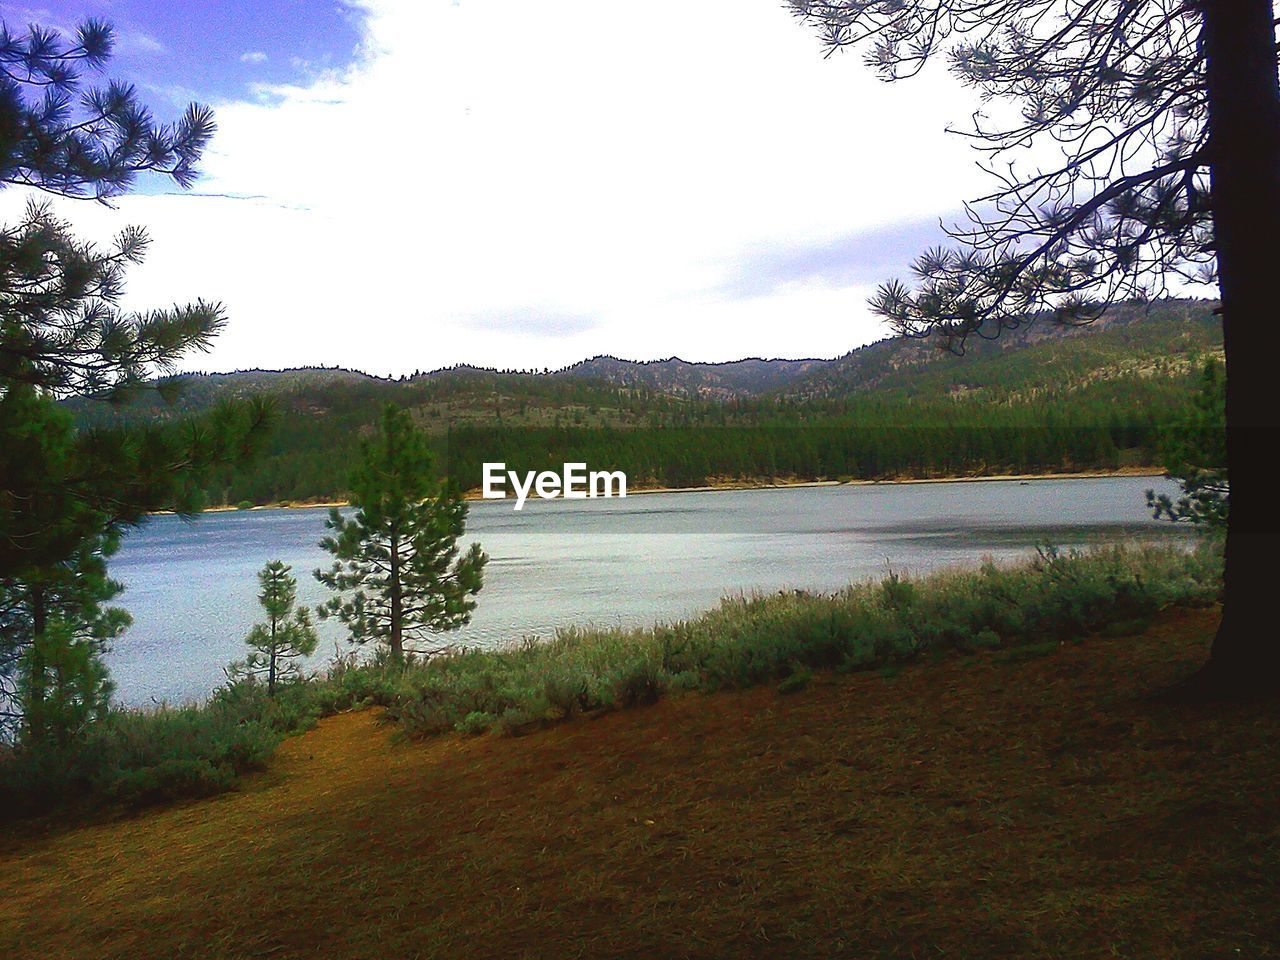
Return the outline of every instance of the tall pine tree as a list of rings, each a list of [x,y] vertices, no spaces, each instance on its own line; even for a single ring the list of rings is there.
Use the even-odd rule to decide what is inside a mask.
[[[204,302],[138,313],[121,309],[124,271],[143,257],[148,241],[144,231],[128,227],[107,250],[77,240],[47,206],[32,202],[18,226],[0,228],[0,618],[1,709],[36,742],[53,730],[70,736],[104,708],[109,687],[100,653],[127,626],[127,614],[102,606],[121,589],[107,578],[105,564],[124,527],[141,522],[149,511],[168,508],[187,514],[198,508],[201,480],[210,469],[248,456],[262,436],[269,412],[261,403],[221,408],[210,416],[169,425],[76,431],[54,401],[76,393],[118,398],[173,367],[183,354],[206,347],[225,321],[221,306]],[[112,54],[113,30],[99,21],[87,21],[72,38],[35,26],[18,35],[0,24],[0,185],[25,187],[64,197],[103,200],[125,193],[140,172],[151,171],[187,186],[214,130],[211,112],[195,104],[174,124],[158,124],[127,83],[86,88],[81,71],[101,68]]]
[[[378,435],[362,444],[361,462],[351,476],[352,517],[333,509],[326,526],[334,532],[320,543],[336,560],[329,571],[315,570],[316,577],[338,595],[320,609],[321,616],[335,616],[348,627],[352,642],[363,644],[372,641],[385,645],[394,661],[402,662],[406,653],[430,653],[434,636],[464,626],[471,618],[487,557],[476,542],[460,555],[458,540],[464,534],[467,506],[455,490],[432,475],[432,460],[424,433],[415,428],[408,413],[390,404],[384,410]]]
[[[37,407],[74,394],[119,399],[145,386],[152,377],[172,370],[182,355],[207,348],[226,320],[221,305],[204,301],[140,312],[121,309],[125,271],[143,258],[149,242],[145,232],[130,226],[107,249],[77,240],[48,206],[32,202],[19,225],[0,227],[0,403],[15,398],[0,414],[0,443],[35,450],[41,438],[31,426],[55,416]],[[158,124],[128,83],[85,86],[84,71],[100,69],[110,58],[115,35],[109,25],[90,19],[70,38],[34,25],[18,35],[0,23],[0,187],[21,186],[65,197],[103,200],[124,193],[143,171],[166,176],[185,187],[194,180],[196,163],[215,130],[211,111],[194,103],[175,124]],[[202,481],[211,469],[242,460],[254,451],[268,426],[269,410],[264,404],[244,404],[206,417],[160,427],[83,431],[67,442],[61,438],[39,457],[60,467],[42,480],[31,470],[8,472],[0,486],[0,576],[16,576],[69,558],[83,540],[136,523],[153,510],[196,511]],[[35,536],[29,504],[33,495],[41,501],[43,533]],[[55,520],[50,509],[55,501],[64,509]]]
[[[82,541],[70,556],[16,578],[0,578],[0,731],[7,740],[18,734],[27,742],[38,743],[50,740],[65,742],[105,711],[112,687],[101,657],[132,622],[123,609],[105,606],[122,592],[123,586],[107,576],[107,560],[118,546],[118,536],[108,532]]]
[[[968,207],[969,222],[950,231],[957,247],[927,251],[913,264],[914,282],[884,284],[871,303],[902,335],[935,337],[957,350],[969,339],[993,337],[1043,316],[1067,323],[1089,322],[1121,299],[1155,297],[1189,280],[1215,283],[1220,293],[1226,375],[1226,442],[1230,473],[1223,616],[1208,663],[1180,691],[1195,698],[1280,691],[1280,645],[1269,630],[1272,559],[1280,541],[1280,523],[1273,508],[1273,455],[1280,429],[1273,368],[1280,349],[1280,326],[1273,321],[1275,293],[1273,247],[1266,241],[1280,221],[1280,86],[1275,3],[1265,0],[789,0],[797,15],[818,28],[830,50],[863,46],[868,64],[889,81],[915,75],[931,60],[941,59],[986,102],[1007,101],[1015,110],[978,110],[968,133],[997,178],[994,191]],[[1031,145],[1045,145],[1052,162],[1019,171],[1016,155]]]

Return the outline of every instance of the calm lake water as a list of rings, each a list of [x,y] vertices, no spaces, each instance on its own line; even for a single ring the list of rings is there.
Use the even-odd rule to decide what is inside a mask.
[[[531,501],[517,514],[509,502],[473,502],[467,536],[481,542],[491,558],[473,624],[446,639],[477,646],[551,633],[559,625],[588,624],[637,626],[688,615],[713,605],[725,593],[758,589],[832,589],[893,570],[916,572],[1025,554],[1042,542],[1071,545],[1132,537],[1183,536],[1181,532],[1151,520],[1145,506],[1146,489],[1172,490],[1172,483],[1139,477],[824,487],[641,495],[622,500]],[[133,614],[134,624],[108,656],[119,700],[131,705],[202,698],[223,680],[223,665],[244,655],[243,638],[258,616],[256,572],[270,559],[284,559],[298,576],[300,603],[316,603],[327,595],[310,572],[329,563],[316,543],[324,533],[325,509],[214,512],[189,523],[172,516],[157,517],[127,537],[110,570],[128,588],[118,602]],[[316,663],[329,659],[345,634],[339,624],[326,622]]]

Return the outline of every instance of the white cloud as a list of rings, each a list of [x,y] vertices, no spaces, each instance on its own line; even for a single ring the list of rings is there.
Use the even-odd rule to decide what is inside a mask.
[[[241,62],[246,63],[259,64],[265,62],[269,59],[268,54],[262,51],[245,51],[239,58]]]
[[[116,52],[149,55],[159,55],[167,52],[167,48],[157,39],[149,34],[139,31],[126,30],[119,32],[116,41]]]
[[[771,245],[800,248],[935,215],[985,187],[963,142],[942,128],[969,115],[973,104],[940,69],[899,85],[882,85],[851,55],[823,59],[817,39],[773,0],[664,0],[622,7],[581,0],[532,5],[522,0],[369,0],[361,60],[348,70],[323,72],[295,86],[257,88],[258,100],[218,105],[219,129],[197,192],[235,196],[130,196],[113,213],[86,205],[61,206],[87,230],[102,234],[131,221],[150,226],[155,242],[149,262],[135,272],[130,294],[139,305],[200,296],[226,301],[233,321],[210,357],[191,362],[201,368],[339,363],[387,374],[465,362],[514,367],[558,366],[602,351],[639,358],[833,355],[882,334],[865,308],[866,285],[805,279],[732,300],[725,284]],[[19,200],[5,192],[0,213]]]

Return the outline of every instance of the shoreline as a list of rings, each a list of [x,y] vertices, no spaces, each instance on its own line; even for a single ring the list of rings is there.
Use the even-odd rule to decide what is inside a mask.
[[[676,493],[788,489],[792,488],[886,486],[997,481],[1001,482],[1020,481],[1024,482],[1060,479],[1099,479],[1119,477],[1163,477],[1165,472],[1155,467],[1133,467],[1110,471],[1091,471],[1027,474],[971,475],[873,480],[864,479],[745,483],[741,482],[693,487],[647,487],[628,491],[628,496],[658,493]]]
[[[799,481],[729,481],[694,487],[644,487],[628,490],[627,497],[651,494],[729,492],[827,487],[885,486],[979,482],[1025,482],[1068,479],[1101,479],[1121,477],[1164,477],[1164,471],[1154,466],[1136,466],[1107,471],[1083,471],[1048,473],[970,475],[936,477]],[[205,508],[202,513],[243,512],[282,509],[317,509],[350,506],[348,501],[298,501],[285,504],[267,504],[243,508],[231,505],[222,505]],[[484,502],[479,490],[469,490],[462,495],[467,502]],[[170,511],[158,511],[155,515],[164,515]]]

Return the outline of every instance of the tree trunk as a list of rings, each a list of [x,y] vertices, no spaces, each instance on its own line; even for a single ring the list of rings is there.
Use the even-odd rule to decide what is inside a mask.
[[[40,741],[46,733],[43,706],[47,693],[45,688],[46,668],[42,646],[44,634],[47,628],[47,604],[44,589],[40,587],[32,587],[29,592],[29,599],[32,628],[32,645],[30,650],[28,700],[25,719],[28,738],[32,741]]]
[[[275,617],[271,616],[271,640],[269,654],[268,685],[268,689],[269,697],[273,697],[275,692],[277,649],[276,639],[277,631],[277,623]]]
[[[1202,39],[1206,63],[1212,204],[1221,296],[1227,378],[1227,439],[1230,498],[1223,618],[1208,665],[1188,685],[1188,689],[1215,696],[1280,690],[1280,647],[1275,640],[1273,581],[1269,568],[1276,558],[1280,528],[1271,499],[1272,469],[1280,432],[1280,401],[1275,390],[1275,365],[1280,362],[1280,323],[1277,319],[1276,231],[1280,229],[1280,97],[1271,0],[1204,0]]]
[[[394,661],[398,663],[403,660],[403,612],[398,538],[393,525],[390,541],[390,650]]]

